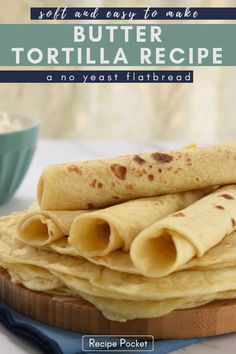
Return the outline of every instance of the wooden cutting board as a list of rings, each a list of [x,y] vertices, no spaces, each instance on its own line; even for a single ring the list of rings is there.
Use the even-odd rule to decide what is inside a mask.
[[[10,281],[10,278],[5,270],[0,267],[0,297],[8,303],[12,308],[25,315],[42,322],[65,329],[90,334],[102,334],[106,335],[115,334],[125,335],[130,334],[153,335],[156,339],[179,338],[187,338],[217,335],[236,331],[236,300],[215,301],[207,305],[192,309],[175,311],[165,316],[151,319],[140,319],[128,321],[124,323],[108,320],[91,304],[80,298],[76,299],[62,298],[39,292],[31,291],[21,285],[16,285]]]

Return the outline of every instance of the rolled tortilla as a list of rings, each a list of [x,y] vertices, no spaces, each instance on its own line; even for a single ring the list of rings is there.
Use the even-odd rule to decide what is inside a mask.
[[[70,227],[73,221],[77,216],[82,214],[84,211],[53,211],[35,210],[33,211],[28,211],[19,221],[17,227],[17,238],[21,241],[32,246],[41,247],[39,246],[44,246],[51,242],[59,239],[69,234]]]
[[[144,198],[130,201],[91,213],[86,213],[77,217],[72,223],[68,242],[79,251],[81,255],[87,258],[98,256],[105,256],[115,250],[122,248],[124,252],[128,252],[132,241],[141,231],[162,218],[185,207],[204,196],[210,191],[207,189],[199,190],[173,194],[151,198]]]
[[[219,263],[219,269],[183,270],[158,279],[145,277],[137,275],[113,271],[100,266],[95,265],[88,261],[74,257],[64,256],[50,252],[42,251],[30,246],[21,243],[22,247],[20,248],[14,244],[10,253],[0,255],[5,268],[9,270],[13,267],[19,276],[17,282],[24,282],[25,286],[39,290],[41,285],[33,280],[38,276],[42,278],[43,273],[48,272],[52,274],[57,274],[56,278],[61,281],[73,290],[73,294],[81,292],[110,299],[137,301],[159,301],[183,297],[191,299],[194,296],[204,296],[209,297],[215,292],[236,291],[235,247],[232,239],[231,242],[231,247],[234,252],[230,256],[232,262],[229,267],[222,268],[222,263]],[[225,243],[224,247],[218,248],[222,242],[215,247],[219,250],[212,255],[218,257],[219,261],[224,260],[228,261],[227,257],[228,251]],[[14,226],[8,236],[13,237]],[[23,277],[21,281],[21,268],[23,271],[22,275]],[[49,277],[43,276],[44,280]],[[40,271],[40,267],[45,269]]]
[[[98,257],[91,257],[86,259],[93,263],[121,272],[124,272],[134,274],[139,274],[139,271],[135,267],[132,261],[131,262],[130,254],[126,253],[121,250],[117,250],[110,253],[106,256]],[[48,244],[46,249],[55,252],[59,254],[64,255],[77,256],[75,257],[81,256],[80,252],[75,248],[68,243],[68,236],[63,238],[55,241]],[[0,242],[0,250],[1,248],[1,240]]]
[[[111,159],[99,160],[57,165],[53,165],[46,167],[38,183],[37,196],[41,209],[54,210],[68,210],[91,209],[105,207],[129,200],[134,199],[203,188],[209,186],[236,183],[236,143],[201,148],[182,149],[177,151],[144,153],[119,157]]]
[[[150,277],[162,277],[178,269],[195,256],[201,257],[209,249],[220,242],[224,237],[233,232],[236,228],[236,185],[229,185],[221,188],[194,203],[185,209],[169,216],[152,225],[140,233],[133,242],[131,246],[130,253],[131,258],[135,266],[141,274]]]
[[[183,265],[177,270],[197,269],[195,270],[208,269],[206,270],[213,269],[230,267],[236,265],[236,230],[215,246],[206,252],[203,257],[195,257],[191,260]],[[88,258],[89,261],[98,265],[100,265],[110,269],[125,273],[136,274],[140,274],[139,270],[135,267],[130,257],[130,253],[126,253],[121,250],[117,250],[110,253],[106,256],[100,257],[94,257]],[[48,249],[59,254],[65,255],[69,255],[78,257],[80,254],[77,250],[68,243],[68,236],[63,238],[55,241],[47,245]],[[0,244],[0,250],[1,248],[1,242]]]

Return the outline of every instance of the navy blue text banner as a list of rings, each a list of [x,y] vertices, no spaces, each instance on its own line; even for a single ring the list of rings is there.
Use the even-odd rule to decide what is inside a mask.
[[[159,70],[155,71],[119,71],[93,71],[83,70],[73,71],[71,70],[67,71],[59,70],[61,71],[49,70],[44,71],[38,70],[23,70],[15,71],[17,70],[5,71],[0,71],[0,83],[145,83],[193,83],[193,71],[172,71],[174,70],[162,71]]]
[[[62,7],[32,7],[30,15],[31,20],[172,20],[236,20],[236,7],[195,7],[191,8],[189,7],[145,7],[110,7],[112,8],[104,7]]]

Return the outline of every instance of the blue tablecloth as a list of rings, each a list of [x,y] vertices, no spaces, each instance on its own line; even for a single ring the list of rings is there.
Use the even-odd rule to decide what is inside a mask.
[[[39,346],[46,354],[79,354],[84,353],[82,350],[82,334],[64,330],[51,326],[46,325],[40,322],[31,319],[11,309],[4,301],[0,300],[0,320],[9,330],[23,337],[30,342]],[[185,347],[203,339],[189,339],[183,340],[177,339],[179,340],[169,340],[155,341],[154,351],[151,353],[158,354],[162,354],[169,353],[180,348]],[[87,351],[86,353],[91,353]]]

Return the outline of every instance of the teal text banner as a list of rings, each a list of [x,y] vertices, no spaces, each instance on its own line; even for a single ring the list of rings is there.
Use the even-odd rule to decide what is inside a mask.
[[[230,24],[164,24],[135,24],[131,23],[122,25],[114,23],[105,24],[55,24],[47,25],[43,24],[15,25],[0,25],[0,66],[108,66],[112,67],[119,66],[213,66],[221,65],[228,66],[236,66],[236,25]]]

